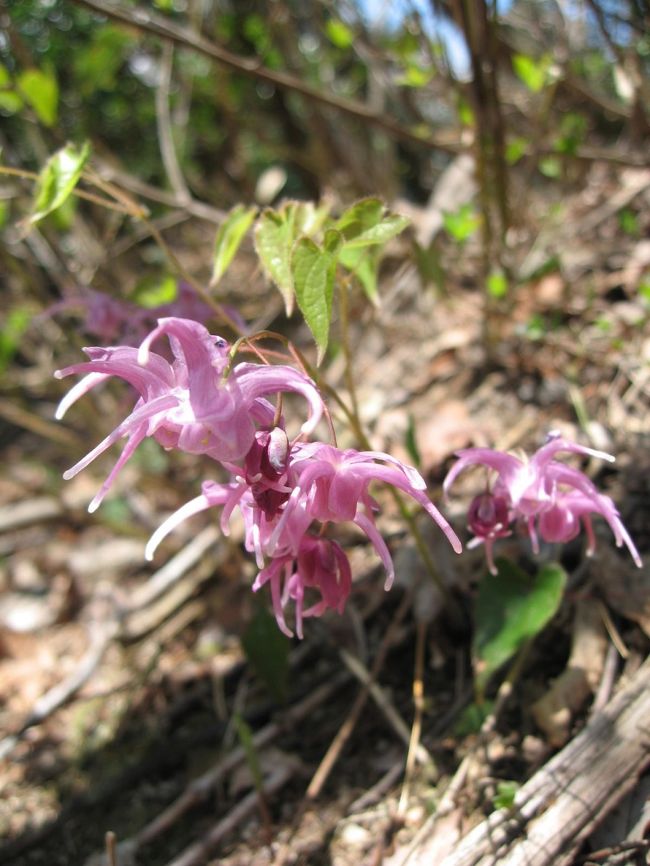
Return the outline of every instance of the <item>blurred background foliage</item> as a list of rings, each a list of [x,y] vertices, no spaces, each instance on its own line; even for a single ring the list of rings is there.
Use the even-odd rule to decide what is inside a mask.
[[[236,204],[270,206],[286,198],[328,201],[334,215],[361,196],[379,195],[414,219],[411,246],[400,254],[412,256],[422,282],[446,293],[469,278],[452,272],[460,251],[471,263],[470,283],[486,295],[487,320],[512,287],[543,272],[563,270],[562,253],[540,240],[549,228],[560,234],[569,194],[590,188],[598,165],[615,186],[617,171],[647,167],[650,49],[647,5],[640,0],[493,0],[405,0],[396,4],[370,0],[160,0],[149,4],[88,0],[3,0],[0,45],[0,142],[6,177],[0,190],[0,224],[6,245],[1,255],[17,283],[40,285],[41,305],[64,295],[75,282],[138,300],[143,291],[137,280],[116,278],[123,268],[163,269],[164,261],[132,207],[125,218],[70,196],[29,234],[22,221],[30,211],[34,180],[7,176],[8,170],[37,172],[67,142],[90,145],[93,185],[101,177],[145,204],[163,232],[186,215],[218,224]],[[643,238],[648,222],[634,196],[617,210],[620,232],[631,240]],[[3,345],[8,346],[26,318],[13,312],[4,326]],[[442,176],[457,164],[461,179],[437,198]],[[192,273],[206,283],[211,262],[205,261]],[[638,296],[647,302],[646,277],[637,280]],[[124,252],[139,244],[139,258],[123,259]],[[445,262],[444,244],[453,250]]]

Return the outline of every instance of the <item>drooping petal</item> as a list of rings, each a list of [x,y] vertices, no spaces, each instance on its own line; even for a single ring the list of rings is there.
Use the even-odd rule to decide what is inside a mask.
[[[382,536],[377,529],[373,521],[366,515],[362,512],[358,512],[354,521],[364,532],[371,542],[383,563],[386,573],[384,588],[387,591],[391,589],[394,580],[395,574],[393,561],[389,550]]]
[[[517,479],[525,469],[525,464],[513,455],[485,448],[470,448],[456,452],[457,460],[447,475],[443,483],[443,491],[446,497],[450,488],[460,473],[470,466],[481,465],[494,470],[498,473],[506,488],[517,483]]]
[[[68,481],[85,468],[114,443],[124,436],[139,428],[142,422],[152,418],[177,404],[177,399],[171,395],[167,395],[140,406],[120,424],[101,442],[76,464],[64,473],[63,478]]]
[[[308,418],[301,427],[301,432],[306,435],[314,430],[321,418],[324,411],[324,404],[314,382],[293,368],[283,365],[262,366],[249,363],[241,363],[236,366],[231,374],[231,378],[235,379],[245,395],[247,403],[251,403],[255,400],[275,393],[286,392],[294,392],[302,395],[307,400],[309,408],[309,414]]]
[[[61,400],[57,407],[55,414],[56,420],[61,420],[65,415],[70,407],[79,399],[99,384],[111,378],[111,374],[103,373],[93,372],[87,374],[79,382],[75,384]],[[55,371],[54,376],[59,379],[68,374],[63,370],[61,371]],[[71,372],[78,372],[78,370],[71,370],[71,368],[65,368]],[[80,367],[84,365],[75,365],[75,367]]]

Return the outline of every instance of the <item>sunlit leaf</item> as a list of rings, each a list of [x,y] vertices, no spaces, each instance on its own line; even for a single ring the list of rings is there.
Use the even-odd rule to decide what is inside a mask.
[[[257,207],[246,208],[243,204],[238,204],[228,214],[217,230],[214,249],[213,272],[210,285],[215,286],[221,278],[231,263],[246,233],[252,224],[257,212]]]
[[[291,272],[291,252],[295,236],[294,228],[295,224],[295,213],[289,210],[276,211],[267,209],[259,217],[255,227],[254,238],[256,251],[264,269],[268,275],[278,287],[284,298],[287,316],[291,314],[294,300],[293,291],[293,280]]]
[[[61,205],[73,191],[79,180],[90,153],[90,145],[86,142],[80,149],[69,143],[50,157],[41,171],[37,182],[33,212],[29,219],[30,223],[36,223]]]
[[[322,248],[310,238],[302,237],[296,242],[291,259],[291,267],[297,303],[310,329],[318,347],[318,364],[322,360],[328,344],[337,256],[343,242],[341,235],[338,231],[329,228],[326,232]]]
[[[496,809],[510,809],[514,804],[516,794],[520,787],[519,783],[515,781],[499,780],[496,786],[496,793],[493,799],[493,804]]]
[[[130,300],[142,307],[149,309],[173,302],[177,298],[178,290],[178,285],[177,280],[172,276],[167,274],[165,275],[150,275],[146,276],[140,280],[132,294]]]
[[[19,94],[14,91],[8,90],[2,90],[0,93],[0,110],[2,110],[8,114],[14,114],[20,111],[23,107],[24,103]]]
[[[409,219],[401,215],[388,212],[385,205],[379,198],[366,198],[356,203],[346,210],[333,226],[343,235],[346,250],[385,243],[402,232],[409,224]]]
[[[280,631],[274,618],[263,605],[258,605],[254,615],[242,637],[242,646],[249,664],[274,698],[279,702],[285,701],[286,696],[289,670],[288,661],[290,644],[288,638]]]
[[[540,92],[549,81],[549,73],[552,61],[552,57],[546,53],[539,58],[535,58],[524,54],[514,54],[512,60],[513,68],[516,74],[531,92]]]
[[[344,247],[339,254],[339,263],[353,274],[358,280],[368,298],[375,306],[379,306],[378,283],[378,278],[380,254],[378,247]]]
[[[328,206],[317,207],[308,202],[286,202],[278,209],[265,209],[258,218],[255,225],[254,238],[256,252],[267,275],[278,287],[284,297],[287,316],[292,313],[294,301],[294,289],[291,268],[291,255],[295,242],[300,235],[311,236],[318,232],[327,216]]]
[[[545,176],[551,179],[556,179],[561,175],[562,167],[560,160],[553,156],[549,156],[540,159],[538,166],[541,173]]]
[[[350,28],[342,21],[338,19],[329,19],[325,26],[325,33],[332,44],[339,48],[344,49],[348,48],[354,43],[354,34]]]
[[[470,127],[474,125],[475,116],[472,108],[468,101],[461,97],[459,97],[457,104],[458,115],[461,123],[464,126]]]
[[[502,559],[497,561],[498,574],[486,575],[481,582],[475,610],[475,632],[473,644],[473,655],[477,688],[482,692],[491,676],[520,649],[524,643],[538,634],[556,613],[561,602],[567,578],[566,571],[558,564],[553,563],[543,566],[533,578],[508,560]]]
[[[95,29],[90,42],[78,48],[72,59],[77,81],[81,91],[84,95],[89,95],[98,90],[110,91],[114,88],[116,76],[125,60],[127,49],[134,41],[134,36],[123,29],[109,23]]]
[[[509,164],[512,165],[516,164],[525,154],[528,148],[528,140],[520,136],[516,136],[508,140],[506,147],[505,154],[506,159]]]
[[[474,234],[480,224],[480,218],[471,203],[467,203],[456,211],[443,213],[443,224],[445,228],[454,239],[461,244]]]
[[[434,69],[426,68],[410,63],[401,75],[396,78],[396,84],[414,88],[419,88],[428,84],[434,76]]]
[[[508,281],[506,275],[501,271],[493,271],[488,277],[486,286],[489,295],[494,298],[502,298],[507,294],[508,288]]]
[[[32,68],[24,71],[18,75],[17,82],[18,89],[27,102],[31,105],[41,122],[47,126],[53,126],[56,122],[58,114],[58,105],[59,91],[57,81],[53,73],[36,68]]]

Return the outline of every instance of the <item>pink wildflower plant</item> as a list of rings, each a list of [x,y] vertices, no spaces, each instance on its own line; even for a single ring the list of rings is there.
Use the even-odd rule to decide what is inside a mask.
[[[391,587],[395,573],[390,551],[376,526],[375,515],[380,508],[368,490],[372,482],[386,483],[404,492],[420,505],[441,529],[457,553],[462,547],[452,528],[426,495],[426,483],[416,470],[384,452],[344,450],[323,443],[305,441],[323,415],[324,405],[313,381],[289,366],[242,363],[233,366],[229,344],[194,320],[166,316],[136,347],[124,346],[86,348],[88,360],[56,372],[58,378],[81,373],[83,377],[62,400],[56,413],[59,418],[82,396],[114,375],[129,383],[139,395],[132,411],[108,436],[63,476],[71,479],[119,439],[127,438],[122,453],[89,507],[95,511],[120,470],[146,436],[153,436],[162,446],[212,458],[231,474],[229,482],[205,481],[200,494],[168,517],[152,536],[144,554],[150,560],[162,539],[183,521],[213,506],[221,509],[220,526],[227,536],[233,510],[241,512],[244,525],[244,546],[255,558],[259,571],[252,590],[269,585],[276,620],[283,633],[291,635],[286,616],[288,605],[294,609],[295,632],[302,638],[303,620],[331,609],[342,612],[352,588],[351,566],[341,546],[326,535],[329,526],[348,521],[355,523],[373,545],[386,570],[385,590]],[[307,400],[308,416],[295,440],[289,440],[281,413],[268,400],[281,392],[295,392]],[[169,342],[171,361],[152,349],[162,337]]]
[[[415,469],[382,452],[342,450],[317,442],[288,444],[283,430],[259,431],[244,462],[245,467],[229,485],[204,482],[201,494],[169,517],[153,535],[146,549],[146,557],[151,559],[158,544],[186,518],[213,506],[222,507],[221,529],[227,535],[229,518],[237,506],[244,519],[246,549],[255,556],[260,571],[253,586],[255,591],[266,584],[270,585],[275,616],[281,631],[290,634],[283,610],[291,600],[295,605],[296,632],[302,636],[302,618],[320,615],[329,608],[341,611],[349,594],[351,583],[349,564],[340,546],[321,535],[327,525],[352,521],[366,534],[386,569],[385,590],[391,589],[395,574],[390,551],[375,524],[374,515],[379,507],[367,489],[374,480],[387,483],[407,493],[427,511],[443,531],[456,552],[461,552],[461,544],[451,527],[425,494],[425,482]],[[321,601],[304,610],[305,590],[314,590],[321,594]]]
[[[554,431],[547,438],[547,442],[526,461],[510,454],[486,448],[470,448],[457,453],[458,459],[445,479],[443,488],[446,495],[459,474],[469,467],[479,465],[496,472],[497,477],[491,489],[476,497],[471,503],[468,515],[468,526],[475,536],[469,546],[484,543],[490,572],[496,573],[493,557],[493,546],[496,539],[510,535],[510,524],[516,521],[524,525],[529,535],[534,552],[539,553],[538,535],[548,543],[571,541],[584,528],[588,539],[587,555],[592,555],[595,549],[595,538],[591,518],[593,514],[600,514],[611,528],[617,545],[627,547],[636,565],[641,566],[640,556],[611,498],[599,492],[593,483],[583,472],[556,459],[557,454],[563,452],[595,457],[613,462],[614,456],[568,441]]]
[[[84,349],[90,360],[54,372],[58,379],[74,374],[85,374],[83,379],[62,399],[55,416],[60,419],[75,401],[111,376],[122,378],[138,391],[139,397],[130,415],[107,437],[64,475],[66,479],[72,478],[120,438],[127,437],[127,442],[116,464],[90,505],[91,512],[98,507],[120,470],[144,438],[151,435],[165,448],[176,448],[194,454],[204,454],[218,461],[236,461],[244,458],[254,441],[257,423],[269,425],[274,416],[274,408],[266,398],[279,392],[294,391],[307,398],[310,416],[300,431],[310,433],[320,420],[324,407],[317,389],[313,382],[291,367],[280,365],[269,366],[241,363],[228,372],[229,344],[221,338],[211,335],[203,325],[192,320],[169,318],[159,320],[158,326],[147,336],[138,349],[126,346],[104,348],[92,347]],[[151,350],[151,344],[163,335],[169,338],[173,356],[171,363]]]

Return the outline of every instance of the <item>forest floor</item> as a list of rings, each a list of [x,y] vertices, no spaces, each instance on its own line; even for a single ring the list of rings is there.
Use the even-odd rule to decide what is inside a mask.
[[[588,473],[615,502],[646,563],[637,571],[626,551],[616,551],[607,526],[598,526],[598,554],[588,562],[580,539],[560,552],[573,581],[558,614],[534,642],[492,729],[486,734],[466,710],[473,705],[471,609],[478,581],[488,578],[480,549],[455,558],[436,529],[421,523],[452,600],[446,604],[431,586],[389,496],[380,490],[381,527],[397,560],[398,580],[387,594],[376,558],[355,532],[345,534],[356,581],[346,614],[306,622],[304,641],[291,641],[286,695],[272,697],[274,673],[259,676],[246,661],[241,639],[262,602],[249,591],[255,568],[240,549],[237,527],[227,541],[214,528],[214,513],[197,516],[171,536],[150,566],[143,563],[144,543],[163,516],[196,494],[204,467],[197,459],[145,449],[124,471],[111,496],[93,516],[84,511],[108,468],[111,455],[66,484],[59,476],[123,416],[123,392],[109,390],[56,426],[53,409],[66,386],[50,378],[61,359],[59,320],[45,320],[25,338],[34,341],[34,366],[16,366],[13,387],[1,398],[3,466],[0,482],[0,729],[6,736],[0,768],[0,862],[27,866],[100,863],[107,832],[115,833],[118,866],[213,863],[360,866],[417,862],[414,841],[448,791],[439,860],[465,832],[494,810],[508,784],[520,785],[585,726],[595,700],[602,706],[635,673],[648,653],[650,633],[650,308],[638,289],[650,264],[650,240],[622,229],[618,213],[630,203],[650,204],[650,179],[642,172],[592,166],[593,180],[567,199],[561,221],[541,231],[534,251],[542,264],[555,258],[562,266],[539,271],[502,302],[493,302],[488,326],[495,337],[489,358],[485,346],[485,305],[472,248],[441,244],[446,292],[423,288],[398,243],[384,271],[381,309],[373,312],[362,302],[352,311],[359,404],[374,447],[411,461],[407,444],[411,428],[432,498],[466,541],[465,512],[479,480],[469,473],[445,505],[439,488],[456,450],[471,445],[534,450],[550,429],[617,455],[616,464],[590,463]],[[244,255],[231,282],[233,303],[242,301],[237,281],[246,286],[243,315],[288,332],[301,347],[309,347],[304,329],[284,323],[276,299]],[[190,223],[169,238],[188,268],[210,260],[211,237]],[[413,717],[413,680],[417,661],[424,662],[420,762],[403,775]],[[581,651],[589,660],[582,689],[560,699],[554,685]],[[602,830],[583,844],[575,859],[626,840],[627,826]],[[525,564],[532,559],[527,540],[514,536],[500,548]],[[62,707],[49,690],[79,674],[80,685]],[[342,388],[342,363],[335,357],[326,374],[329,384]],[[173,561],[168,591],[153,592],[166,578],[159,570]],[[378,687],[363,691],[370,670]],[[276,652],[273,635],[268,636],[269,657]],[[190,549],[189,563],[173,557]],[[456,772],[470,755],[469,772]],[[354,444],[342,431],[339,444]],[[603,615],[589,619],[594,604]],[[65,363],[78,356],[68,347]]]

